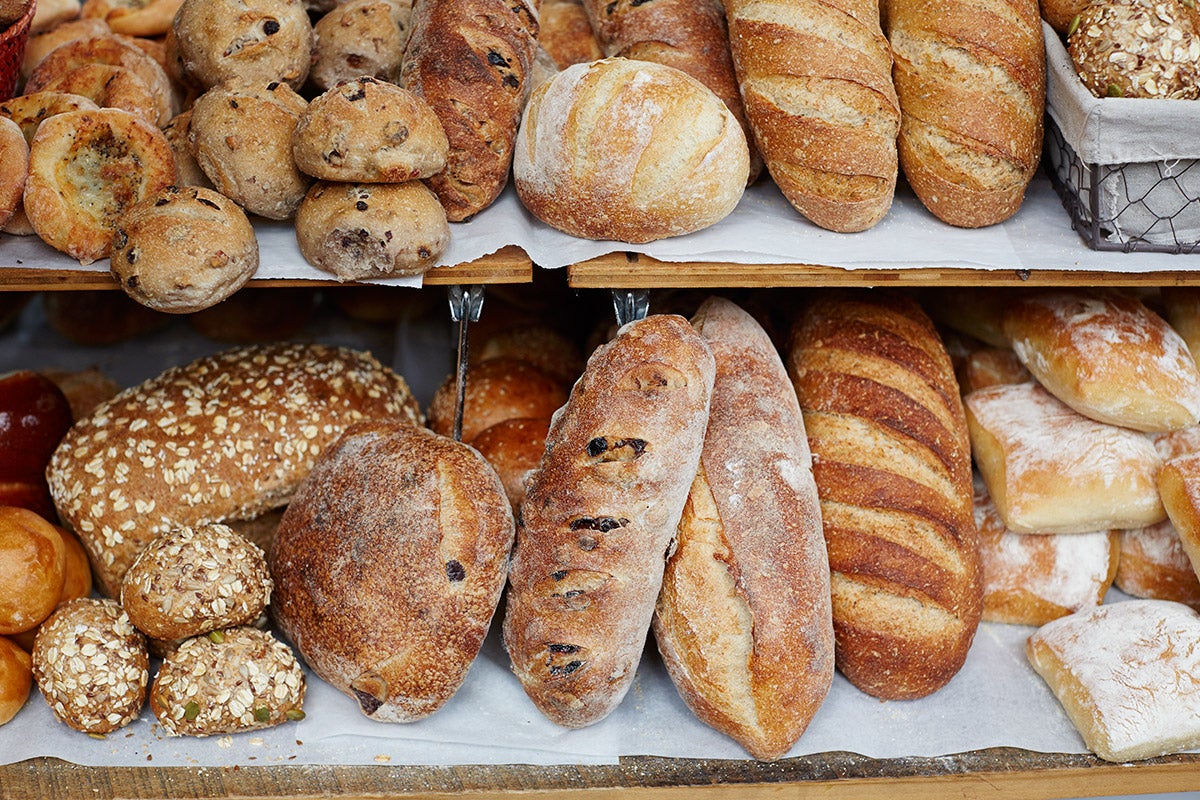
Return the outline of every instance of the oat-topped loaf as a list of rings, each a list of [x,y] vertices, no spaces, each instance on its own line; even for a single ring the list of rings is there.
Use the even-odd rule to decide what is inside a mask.
[[[1079,21],[1068,39],[1068,50],[1084,86],[1097,97],[1114,96],[1168,99],[1200,99],[1200,31],[1196,30],[1195,18],[1180,0],[1106,0],[1089,4],[1079,13]]]
[[[115,597],[126,570],[146,544],[171,527],[254,518],[270,509],[285,505],[320,453],[352,422],[369,418],[395,418],[420,425],[422,416],[404,380],[366,353],[320,345],[276,344],[229,350],[170,370],[122,393],[103,404],[69,431],[52,457],[47,473],[53,498],[63,522],[78,533],[89,553],[100,590]]]

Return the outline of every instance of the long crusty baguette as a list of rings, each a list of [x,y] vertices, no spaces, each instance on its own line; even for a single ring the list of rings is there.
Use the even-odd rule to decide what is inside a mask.
[[[1045,53],[1037,0],[892,0],[889,5],[888,33],[894,56],[894,82],[900,103],[899,162],[910,185],[927,209],[945,222],[962,227],[979,227],[999,223],[1018,211],[1041,154],[1045,97]]]
[[[581,727],[601,720],[617,706],[632,683],[650,626],[664,567],[700,456],[714,377],[714,361],[706,344],[682,316],[656,315],[622,326],[615,340],[594,352],[565,406],[553,418],[541,465],[529,478],[517,530],[503,634],[514,672],[537,707],[552,721],[568,727]]]
[[[881,30],[876,0],[725,0],[731,49],[749,123],[771,176],[792,205],[815,224],[834,231],[848,232],[868,229],[885,217],[893,198],[898,169],[895,139],[900,121],[900,111],[892,81],[892,54]]]
[[[530,92],[530,73],[534,63],[538,25],[536,13],[524,0],[418,0],[413,7],[411,31],[401,62],[402,85],[428,101],[445,130],[450,146],[445,171],[425,180],[445,207],[450,222],[464,221],[493,203],[507,182],[520,115]]]
[[[668,561],[654,621],[655,638],[668,671],[683,699],[703,721],[740,742],[754,757],[766,760],[782,757],[801,736],[830,689],[834,670],[829,568],[822,531],[819,502],[800,407],[778,352],[762,327],[747,313],[728,300],[713,297],[701,306],[692,322],[715,355],[716,377],[701,462],[681,519],[676,550]]]
[[[956,674],[964,661],[982,613],[982,581],[978,538],[974,518],[970,449],[964,411],[948,356],[929,318],[909,299],[868,294],[822,296],[805,308],[791,332],[787,365],[799,398],[812,452],[830,563],[837,665],[852,683],[868,693],[886,699],[916,698],[936,691]]]

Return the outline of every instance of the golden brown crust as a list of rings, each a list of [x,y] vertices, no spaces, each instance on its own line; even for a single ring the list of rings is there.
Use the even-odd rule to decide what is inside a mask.
[[[559,68],[563,69],[577,63],[585,63],[603,58],[604,53],[595,35],[582,0],[544,0],[540,8],[538,41]]]
[[[20,507],[4,506],[0,508],[0,577],[6,590],[0,598],[0,634],[16,634],[37,626],[53,611],[61,596],[65,577],[67,553],[62,538],[51,524],[32,511]]]
[[[53,496],[63,522],[80,536],[91,557],[99,589],[111,596],[118,591],[123,574],[145,544],[170,527],[255,517],[271,508],[286,504],[317,458],[349,424],[366,418],[394,417],[420,424],[420,411],[402,378],[365,353],[318,345],[276,344],[232,349],[170,370],[114,397],[72,428],[57,449],[48,472]],[[180,410],[194,402],[199,413],[189,417]],[[185,447],[189,457],[177,455]]]
[[[504,420],[518,418],[548,418],[567,401],[567,391],[565,387],[528,362],[509,356],[488,359],[470,366],[467,373],[463,412],[462,440],[469,443],[483,431]],[[446,436],[451,435],[454,419],[456,384],[455,376],[450,375],[436,391],[428,411],[428,424],[432,430]]]
[[[21,127],[7,117],[0,117],[0,162],[6,166],[0,176],[0,226],[6,224],[12,217],[21,202],[29,169],[29,148]]]
[[[57,27],[72,21],[79,16],[81,9],[81,0],[39,0],[36,5],[35,12],[30,28],[31,32],[35,34]]]
[[[707,346],[684,319],[669,315],[653,315],[623,326],[614,340],[594,353],[564,408],[553,417],[541,466],[528,478],[511,570],[503,637],[514,671],[533,702],[550,720],[568,727],[582,727],[602,719],[616,707],[632,684],[661,584],[664,565],[700,456],[714,375],[714,362]]]
[[[36,66],[51,52],[59,46],[74,40],[111,34],[111,30],[102,20],[92,19],[73,19],[49,28],[40,30],[34,29],[26,47],[22,63],[21,73],[27,79]],[[44,7],[45,2],[38,2],[38,12]],[[27,88],[26,94],[31,93]]]
[[[1174,524],[1168,521],[1144,528],[1124,531],[1119,534],[1119,561],[1114,584],[1123,592],[1135,597],[1182,602],[1200,611],[1200,581]]]
[[[1168,516],[1178,534],[1184,550],[1196,574],[1200,577],[1200,452],[1167,459],[1158,475],[1158,489]]]
[[[148,37],[160,36],[170,29],[176,12],[183,0],[85,0],[81,10],[81,17],[103,19],[114,32],[131,36]]]
[[[949,358],[930,320],[914,303],[896,295],[824,295],[807,306],[793,327],[788,348],[788,370],[801,403],[813,458],[831,570],[837,666],[855,686],[875,696],[891,699],[920,697],[936,691],[955,675],[965,659],[982,612],[982,577],[972,503],[971,456],[963,409]]]
[[[59,92],[86,97],[102,108],[116,108],[128,111],[157,126],[164,124],[170,119],[170,104],[168,96],[154,94],[142,79],[129,69],[105,64],[94,63],[81,65],[46,83],[42,92]]]
[[[381,721],[412,721],[436,712],[459,688],[483,641],[504,587],[507,556],[513,540],[513,517],[497,475],[474,449],[420,427],[379,419],[351,427],[318,464],[286,510],[270,554],[270,566],[277,585],[271,608],[276,621],[317,674],[357,701],[366,717]]]
[[[56,92],[38,92],[31,94],[21,95],[0,103],[0,115],[13,120],[21,128],[27,142],[31,142],[39,124],[51,116],[69,111],[84,110],[96,110],[99,106],[89,99],[78,95]]]
[[[412,0],[352,0],[339,4],[321,17],[314,25],[315,43],[309,80],[321,90],[327,90],[342,80],[352,80],[363,75],[398,83],[400,79],[401,58],[408,35],[412,8]]]
[[[28,697],[32,683],[31,656],[10,639],[0,636],[0,725],[7,723],[20,711]]]
[[[171,88],[170,81],[161,65],[127,37],[110,34],[76,39],[53,49],[33,70],[26,85],[26,93],[41,91],[73,70],[88,64],[104,64],[130,70],[142,80],[161,108],[167,108],[166,115],[160,119],[163,123],[170,118]]]
[[[295,90],[302,86],[310,70],[313,41],[312,26],[303,3],[298,0],[184,0],[174,19],[175,44],[187,75],[207,88],[229,80],[263,84],[273,81],[285,82]]]
[[[469,442],[476,448],[498,474],[504,487],[505,493],[515,512],[523,503],[525,495],[525,481],[529,473],[537,467],[544,452],[550,421],[549,417],[537,418],[510,418],[492,425],[482,431]]]
[[[528,97],[538,29],[536,14],[523,0],[419,0],[414,6],[411,31],[402,61],[402,85],[427,100],[444,128],[450,147],[445,171],[427,180],[430,187],[439,197],[451,222],[463,221],[492,204],[507,182],[521,113]]]
[[[190,108],[171,119],[162,129],[175,157],[177,172],[176,186],[196,186],[212,189],[212,184],[199,165],[192,152],[190,142],[191,110]]]

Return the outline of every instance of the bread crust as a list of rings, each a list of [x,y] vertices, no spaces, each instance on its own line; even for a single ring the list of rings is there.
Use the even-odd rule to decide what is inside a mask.
[[[1180,602],[1200,611],[1200,580],[1183,545],[1182,538],[1171,521],[1167,520],[1156,525],[1120,532],[1119,562],[1114,583],[1118,589],[1131,596]]]
[[[45,84],[42,91],[59,92],[86,97],[100,107],[117,108],[131,112],[159,127],[170,119],[171,108],[169,95],[155,95],[141,78],[131,70],[121,67],[104,64],[94,63],[81,65]]]
[[[549,418],[567,401],[567,388],[532,364],[512,356],[501,356],[468,366],[464,399],[462,441],[471,442],[483,431],[504,420],[516,418]],[[428,409],[429,428],[445,436],[451,435],[454,421],[456,385],[455,376],[449,375],[436,392]]]
[[[111,34],[111,29],[100,19],[71,19],[51,27],[39,30],[35,26],[27,43],[21,66],[21,75],[27,79],[37,65],[58,46],[74,40]],[[40,13],[45,3],[41,1],[36,8]],[[33,93],[26,87],[25,94]]]
[[[104,20],[114,32],[131,36],[154,37],[163,35],[172,25],[174,17],[183,0],[85,0],[81,10],[81,15],[86,18],[96,18]]]
[[[6,165],[4,171],[0,175],[0,227],[11,219],[17,207],[21,204],[29,168],[29,148],[21,127],[7,117],[0,117],[0,161]]]
[[[299,0],[184,0],[174,18],[175,44],[187,75],[207,88],[231,79],[252,83],[284,82],[294,89],[302,88],[310,69],[313,40],[312,26],[303,3]]]
[[[89,64],[104,64],[130,70],[142,80],[160,108],[166,109],[166,117],[161,119],[164,124],[171,114],[171,85],[163,67],[129,38],[112,34],[75,39],[55,48],[33,69],[26,84],[26,93],[41,91],[73,70]]]
[[[68,93],[43,91],[15,97],[0,103],[0,115],[12,119],[21,129],[27,142],[31,142],[39,124],[51,116],[69,111],[86,110],[94,110],[100,107],[88,98]]]
[[[560,70],[574,64],[594,61],[604,57],[604,53],[597,39],[582,0],[544,0],[540,8],[538,41]]]
[[[366,76],[393,82],[400,81],[401,58],[411,25],[412,0],[351,0],[338,4],[314,24],[315,42],[309,80],[321,90],[330,89],[340,81]]]
[[[631,685],[645,644],[668,553],[699,461],[715,370],[710,349],[681,316],[653,315],[622,327],[614,340],[593,353],[567,404],[553,418],[541,464],[528,478],[511,570],[503,637],[514,671],[531,700],[550,720],[567,727],[581,727],[602,720],[619,704]]]
[[[7,723],[20,711],[27,699],[32,685],[31,656],[10,639],[0,636],[0,725]]]

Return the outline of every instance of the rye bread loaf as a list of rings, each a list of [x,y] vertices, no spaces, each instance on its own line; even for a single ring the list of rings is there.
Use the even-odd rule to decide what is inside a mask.
[[[503,637],[517,677],[536,706],[552,721],[568,727],[581,727],[601,720],[617,706],[632,684],[651,623],[664,567],[700,456],[714,375],[711,351],[685,319],[672,315],[653,315],[622,327],[613,341],[594,352],[566,405],[553,416],[542,463],[528,478],[511,570]]]
[[[420,411],[404,380],[367,353],[320,345],[274,344],[231,349],[169,370],[112,398],[71,428],[52,457],[47,472],[52,497],[63,523],[81,537],[93,566],[98,587],[109,596],[117,596],[125,571],[148,542],[171,527],[250,519],[287,502],[319,456],[350,423],[371,417],[399,418],[419,425]]]
[[[822,295],[804,309],[791,330],[787,365],[801,404],[812,454],[830,563],[837,666],[856,687],[884,699],[915,698],[930,694],[948,682],[963,664],[982,613],[982,580],[978,539],[974,518],[970,447],[963,408],[949,359],[931,321],[913,302],[902,297],[873,294]]]
[[[481,646],[503,589],[514,532],[513,517],[499,479],[476,450],[420,427],[393,420],[375,420],[351,426],[316,465],[283,516],[268,559],[276,584],[271,610],[276,621],[318,675],[358,702],[364,715],[379,721],[412,721],[435,712],[458,690]]]
[[[800,407],[779,354],[760,324],[733,302],[713,297],[701,305],[692,322],[714,354],[716,375],[700,466],[682,514],[675,553],[668,560],[653,625],[659,652],[682,698],[704,722],[737,740],[756,758],[768,760],[783,756],[801,736],[825,698],[834,676],[834,656],[828,560],[822,531],[819,501]]]

